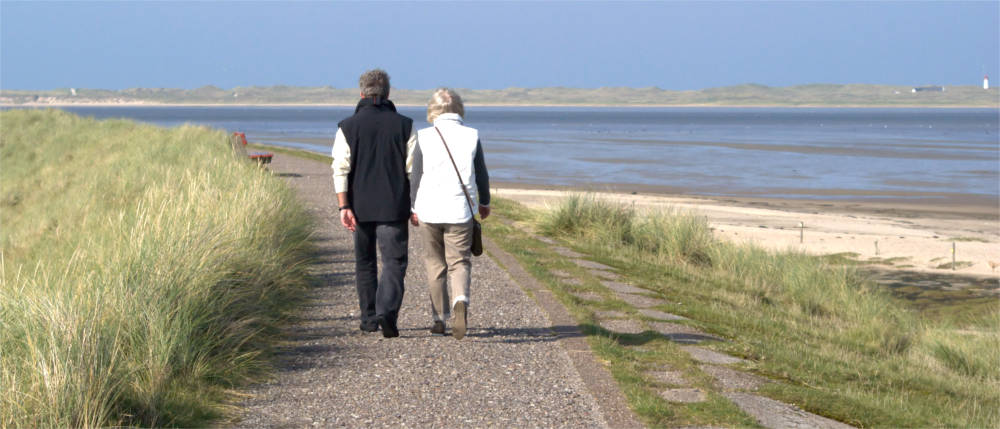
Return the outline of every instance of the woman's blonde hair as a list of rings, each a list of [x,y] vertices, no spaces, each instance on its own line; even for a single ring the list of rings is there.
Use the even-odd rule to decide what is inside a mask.
[[[456,113],[464,118],[464,107],[462,99],[457,92],[449,88],[439,88],[434,91],[428,104],[427,117],[427,121],[433,124],[434,120],[442,113]]]

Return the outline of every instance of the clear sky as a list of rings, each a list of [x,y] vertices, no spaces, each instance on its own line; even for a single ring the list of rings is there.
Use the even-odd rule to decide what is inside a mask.
[[[986,73],[1000,85],[1000,1],[970,2],[653,2],[409,2],[395,3],[317,2],[23,2],[0,0],[0,88],[11,89],[174,87],[274,85],[356,87],[360,72],[378,66],[390,72],[394,88],[420,89],[447,86],[462,88],[649,86],[681,90],[751,83],[779,86],[813,83],[838,83],[980,85]]]

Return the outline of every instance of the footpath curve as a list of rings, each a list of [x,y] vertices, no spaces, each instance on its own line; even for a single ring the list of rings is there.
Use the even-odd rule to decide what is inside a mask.
[[[273,381],[251,387],[234,424],[238,427],[462,427],[474,426],[559,427],[640,427],[606,368],[594,361],[575,325],[560,317],[553,321],[506,270],[489,257],[474,258],[468,335],[464,340],[429,335],[431,321],[420,240],[411,228],[409,268],[406,277],[406,290],[399,322],[401,337],[385,340],[380,333],[366,334],[358,330],[352,238],[339,223],[329,166],[324,163],[289,156],[275,157],[271,170],[288,181],[317,220],[317,262],[308,269],[321,283],[313,288],[297,320],[286,329]],[[503,258],[506,266],[514,258]]]

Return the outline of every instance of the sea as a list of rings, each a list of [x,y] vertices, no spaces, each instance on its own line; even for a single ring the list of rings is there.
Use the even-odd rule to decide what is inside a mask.
[[[516,185],[571,187],[594,190],[641,191],[656,190],[677,194],[835,200],[869,200],[974,201],[990,204],[1000,199],[1000,110],[952,108],[678,108],[615,107],[467,107],[466,125],[479,129],[491,181]],[[339,121],[353,114],[353,107],[299,107],[75,106],[62,109],[94,118],[126,118],[167,127],[190,123],[245,133],[250,141],[329,154]],[[428,126],[424,107],[403,107],[398,110],[413,119],[417,127]]]

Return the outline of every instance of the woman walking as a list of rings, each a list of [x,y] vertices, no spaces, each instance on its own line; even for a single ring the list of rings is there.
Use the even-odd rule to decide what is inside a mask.
[[[466,334],[470,291],[472,242],[474,206],[484,220],[490,213],[489,179],[477,130],[463,124],[464,106],[460,96],[451,89],[441,88],[434,91],[428,106],[427,119],[433,126],[418,131],[418,144],[414,152],[411,177],[412,224],[419,227],[418,233],[426,243],[427,251],[423,258],[427,272],[433,320],[432,335],[445,335],[445,321],[454,315],[452,334],[457,339],[462,339]]]

